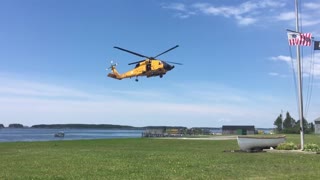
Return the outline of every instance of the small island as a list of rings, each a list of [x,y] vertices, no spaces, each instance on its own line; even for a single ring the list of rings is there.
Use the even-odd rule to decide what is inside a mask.
[[[16,123],[12,124],[8,124],[10,125],[7,127],[12,128],[23,128],[25,127],[21,124]]]

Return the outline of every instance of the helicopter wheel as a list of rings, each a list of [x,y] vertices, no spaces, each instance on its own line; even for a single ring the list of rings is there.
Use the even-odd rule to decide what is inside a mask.
[[[135,81],[138,82],[138,79],[136,77]]]
[[[164,76],[161,74],[160,77],[161,78]]]

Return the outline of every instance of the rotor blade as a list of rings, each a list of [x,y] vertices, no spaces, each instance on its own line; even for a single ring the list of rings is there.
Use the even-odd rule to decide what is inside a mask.
[[[173,47],[155,56],[154,58],[158,57],[176,48],[180,46],[178,45],[177,45]]]
[[[182,65],[184,64],[181,63],[173,62],[167,61],[163,61],[165,62],[173,64]]]
[[[150,59],[148,58],[151,58],[144,55],[138,54],[140,53],[133,52],[129,50],[128,50],[118,47],[115,46],[114,48],[127,52],[135,55],[138,56],[146,58]]]
[[[137,64],[146,60],[141,60],[139,61],[133,62],[128,64],[128,65]]]

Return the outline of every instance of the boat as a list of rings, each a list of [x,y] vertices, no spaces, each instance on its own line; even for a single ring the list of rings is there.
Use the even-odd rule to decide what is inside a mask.
[[[264,149],[276,148],[279,144],[285,142],[286,138],[286,136],[282,135],[284,136],[238,136],[237,138],[238,144],[241,150],[244,151],[260,151]]]
[[[64,132],[60,131],[62,132],[55,133],[54,136],[55,137],[64,137],[65,133],[64,135]]]

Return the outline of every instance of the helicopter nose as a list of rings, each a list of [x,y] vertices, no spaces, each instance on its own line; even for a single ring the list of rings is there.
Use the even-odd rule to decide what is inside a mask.
[[[166,64],[164,68],[164,69],[168,71],[173,69],[175,67],[168,64]]]

